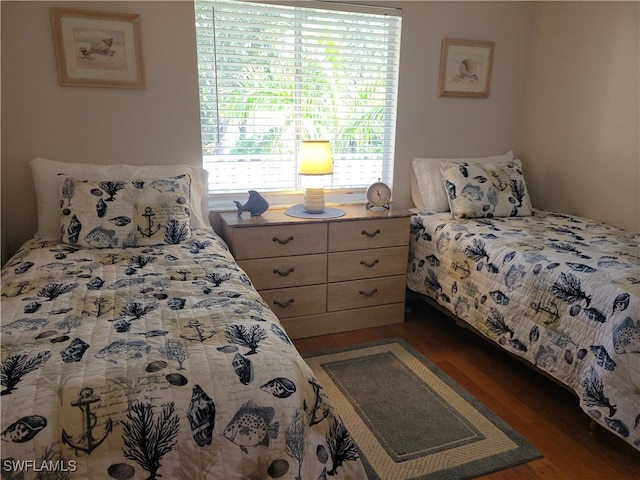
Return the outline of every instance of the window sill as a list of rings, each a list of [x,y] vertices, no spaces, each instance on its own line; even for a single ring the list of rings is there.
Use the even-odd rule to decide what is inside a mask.
[[[325,202],[327,206],[355,204],[361,204],[366,203],[366,189],[355,189],[353,190],[334,192],[325,191]],[[209,195],[208,203],[210,212],[224,212],[237,210],[234,200],[244,204],[248,199],[248,194],[235,193],[237,194],[213,195]],[[303,192],[279,193],[267,193],[260,194],[268,201],[270,207],[277,208],[287,208],[296,204],[303,203]]]

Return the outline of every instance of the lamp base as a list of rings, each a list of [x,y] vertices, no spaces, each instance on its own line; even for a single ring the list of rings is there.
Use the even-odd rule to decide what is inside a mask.
[[[304,194],[304,211],[308,213],[322,213],[325,209],[325,205],[324,188],[306,188]]]
[[[287,216],[299,218],[312,219],[320,219],[337,218],[346,215],[346,212],[342,209],[331,207],[326,207],[323,212],[319,213],[309,213],[304,210],[303,204],[296,204],[289,208],[284,212]]]

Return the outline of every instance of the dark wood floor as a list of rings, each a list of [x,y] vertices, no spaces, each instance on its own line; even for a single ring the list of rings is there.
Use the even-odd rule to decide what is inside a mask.
[[[473,333],[459,327],[450,319],[420,301],[409,301],[405,323],[337,334],[296,340],[295,344],[301,353],[394,337],[402,338],[422,353],[446,373],[524,436],[539,450],[543,457],[528,463],[482,477],[484,479],[572,479],[640,480],[640,452],[603,428],[595,428],[586,414],[580,409],[576,396],[513,358]]]

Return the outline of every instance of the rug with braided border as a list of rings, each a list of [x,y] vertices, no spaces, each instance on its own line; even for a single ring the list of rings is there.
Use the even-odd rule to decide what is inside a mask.
[[[337,409],[360,450],[370,480],[424,480],[473,478],[532,460],[542,456],[527,440],[455,382],[419,352],[401,339],[388,340],[305,354],[305,359]]]

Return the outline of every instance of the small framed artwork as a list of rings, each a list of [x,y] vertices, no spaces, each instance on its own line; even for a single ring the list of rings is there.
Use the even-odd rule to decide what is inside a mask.
[[[443,38],[442,43],[439,84],[439,96],[448,97],[488,98],[490,87],[495,41],[480,41]]]
[[[140,16],[136,14],[57,8],[51,8],[51,16],[54,45],[56,56],[58,80],[61,86],[128,88],[144,89],[145,85],[140,33]]]

